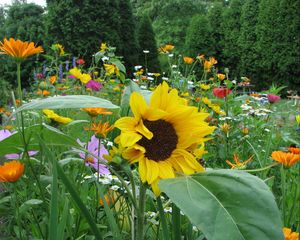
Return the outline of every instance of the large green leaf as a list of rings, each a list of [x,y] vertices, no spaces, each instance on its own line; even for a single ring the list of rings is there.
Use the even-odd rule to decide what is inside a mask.
[[[17,109],[16,113],[24,110],[43,109],[63,109],[91,107],[112,108],[117,108],[119,107],[115,105],[109,101],[108,100],[92,96],[84,95],[69,95],[67,96],[59,96],[51,97],[43,99],[33,100],[33,101],[23,105]]]
[[[40,125],[34,125],[29,127],[25,129],[25,140],[28,145],[27,150],[38,150],[40,145],[39,138],[42,137],[47,145],[58,146],[66,146],[80,148],[82,147],[76,142],[76,140],[70,137],[57,129],[45,124]],[[24,146],[21,132],[18,132],[3,140],[0,143],[0,157],[6,154],[15,153],[19,153],[24,150]]]
[[[228,170],[214,170],[193,175],[163,180],[159,182],[160,189],[166,193],[171,200],[185,213],[192,223],[200,229],[205,235],[208,240],[223,240],[227,239],[234,240],[256,240],[260,239],[269,240],[283,240],[282,226],[280,218],[280,214],[275,202],[274,197],[264,182],[260,179],[252,175],[242,171]]]

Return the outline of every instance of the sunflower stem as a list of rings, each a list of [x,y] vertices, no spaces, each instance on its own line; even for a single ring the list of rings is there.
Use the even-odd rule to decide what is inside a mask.
[[[136,240],[144,240],[144,213],[145,209],[146,193],[146,185],[141,182],[140,183],[139,202],[137,214],[137,229]]]
[[[159,195],[157,198],[157,206],[159,211],[161,224],[162,225],[163,239],[165,240],[169,240],[169,234],[168,227],[164,211],[164,208],[162,203],[161,198]]]
[[[181,233],[180,229],[181,221],[180,209],[173,203],[172,204],[172,221],[173,235],[173,239],[176,240],[181,240]]]
[[[17,85],[18,92],[18,96],[20,101],[20,105],[22,105],[22,94],[21,79],[21,62],[17,62],[17,81],[18,87]]]

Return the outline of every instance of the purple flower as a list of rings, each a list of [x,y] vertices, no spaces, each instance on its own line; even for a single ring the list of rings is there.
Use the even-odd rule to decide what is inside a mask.
[[[270,103],[273,103],[277,102],[281,99],[280,96],[279,96],[272,94],[268,94],[267,96]]]
[[[59,66],[59,80],[61,81],[63,78],[63,67],[61,63]]]
[[[86,85],[86,87],[92,89],[94,91],[100,91],[103,86],[102,84],[96,81],[92,80],[90,80]]]
[[[65,66],[65,70],[68,71],[69,71],[69,63],[68,59],[65,63],[66,65]]]
[[[94,135],[93,135],[88,143],[87,149],[89,153],[94,154],[92,155],[84,153],[86,152],[78,151],[79,156],[83,159],[84,159],[85,163],[86,166],[90,166],[92,167],[101,174],[105,175],[106,174],[110,174],[110,172],[104,164],[100,164],[95,156],[98,156],[98,158],[102,159],[100,160],[105,162],[107,161],[103,159],[103,155],[106,154],[108,154],[108,152],[105,147],[101,144],[100,149],[99,148],[99,139]],[[83,148],[85,146],[84,142],[83,144],[78,138],[77,141]]]
[[[38,73],[34,76],[38,79],[43,79],[44,78],[44,74],[42,73]]]
[[[73,57],[72,62],[72,67],[75,68],[76,66],[76,59],[77,58]]]
[[[46,65],[44,63],[43,68],[42,74],[45,76],[46,76],[47,68],[46,70]]]
[[[8,130],[0,130],[0,141],[1,141],[9,137],[14,134],[16,133],[12,133]],[[21,159],[23,155],[23,153],[18,154],[16,153],[12,153],[10,154],[6,154],[5,157],[7,159]],[[39,152],[37,151],[28,151],[28,155],[31,156],[33,156],[37,154]]]

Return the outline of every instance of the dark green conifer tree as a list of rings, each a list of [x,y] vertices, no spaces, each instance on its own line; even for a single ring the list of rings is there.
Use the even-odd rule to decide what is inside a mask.
[[[239,70],[241,76],[245,76],[249,77],[254,85],[257,85],[259,81],[259,71],[258,73],[259,65],[259,53],[257,52],[256,43],[257,39],[256,30],[257,21],[259,9],[259,0],[247,0],[242,8],[241,21],[240,35],[239,33],[238,43],[240,50],[240,66]]]
[[[238,45],[238,40],[240,33],[240,20],[241,12],[244,0],[231,0],[229,7],[224,10],[222,17],[222,30],[224,34],[224,37],[222,45],[224,46],[223,54],[224,67],[230,67],[230,76],[234,78],[238,77],[239,73],[240,55],[241,51]]]
[[[187,30],[186,41],[186,51],[191,57],[195,57],[199,54],[203,54],[207,56],[211,56],[215,55],[214,48],[215,43],[213,38],[212,31],[207,18],[205,15],[198,15],[193,17]]]
[[[121,49],[119,50],[120,56],[124,56],[124,60],[127,71],[127,72],[131,72],[133,71],[133,67],[138,64],[138,53],[139,49],[138,44],[136,28],[136,24],[135,20],[133,16],[130,0],[122,0],[119,2],[120,22],[120,28],[119,26],[120,31],[119,35],[122,43]]]
[[[139,55],[139,60],[144,66],[146,65],[147,69],[151,72],[159,72],[160,68],[160,65],[158,59],[158,51],[156,43],[155,36],[152,26],[152,24],[148,15],[143,15],[139,20],[138,29],[137,33],[139,46],[140,46]],[[145,53],[145,51],[149,51],[149,53]]]

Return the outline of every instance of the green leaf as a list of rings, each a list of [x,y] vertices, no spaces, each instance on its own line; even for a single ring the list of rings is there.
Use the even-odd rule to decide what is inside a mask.
[[[172,179],[160,180],[159,185],[162,191],[166,193],[171,200],[183,211],[194,225],[200,229],[209,240],[222,240],[226,239],[239,240],[246,240],[269,239],[283,240],[282,225],[280,218],[280,214],[275,202],[274,197],[265,183],[260,179],[252,175],[245,172],[232,170],[212,170],[206,172]]]
[[[25,104],[18,108],[17,109],[16,113],[21,112],[19,111],[38,109],[63,109],[92,107],[109,108],[117,108],[119,107],[115,105],[109,101],[105,99],[92,96],[84,95],[69,95],[67,96],[58,96],[46,98],[45,99],[33,100],[32,102]]]
[[[32,199],[28,200],[21,205],[19,209],[20,214],[25,213],[23,212],[28,212],[28,210],[34,206],[38,205],[43,203],[43,201],[39,199]]]
[[[118,68],[121,72],[126,73],[126,69],[124,65],[123,65],[119,59],[110,59],[110,62],[118,67]]]
[[[82,147],[76,142],[76,140],[70,137],[57,129],[45,124],[40,125],[34,125],[27,128],[24,130],[26,142],[28,144],[27,149],[30,150],[39,150],[39,137],[37,136],[42,136],[44,141],[46,145],[59,146],[66,146],[80,148]],[[0,157],[6,154],[15,153],[19,153],[23,151],[24,147],[22,136],[21,132],[17,132],[12,135],[4,140],[0,141]]]

